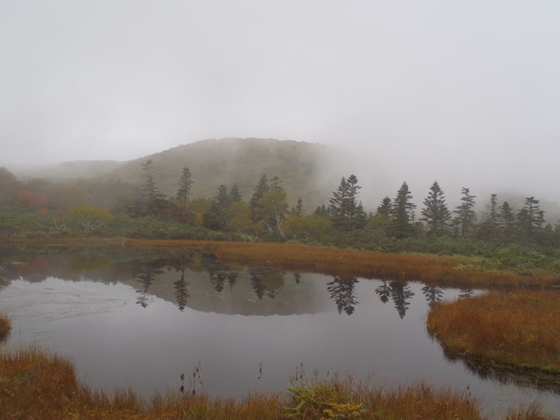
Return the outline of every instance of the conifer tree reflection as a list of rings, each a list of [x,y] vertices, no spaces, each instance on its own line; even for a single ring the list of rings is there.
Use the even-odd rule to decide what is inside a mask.
[[[232,271],[230,267],[219,262],[217,256],[212,254],[204,254],[201,262],[204,268],[208,272],[211,281],[214,287],[217,292],[222,292],[224,288],[226,279],[231,287],[233,287],[237,278],[238,274]]]
[[[173,283],[176,291],[175,295],[177,302],[178,307],[181,312],[183,311],[187,304],[187,300],[190,295],[188,292],[187,287],[189,283],[185,281],[184,273],[184,269],[181,269],[181,277],[178,281]]]
[[[410,300],[414,295],[414,294],[407,283],[395,282],[390,282],[389,284],[391,296],[391,300],[392,299],[401,319],[403,319],[410,304],[411,303],[406,300]]]
[[[259,277],[255,275],[251,275],[251,285],[257,296],[260,301],[263,297],[266,290],[266,285],[264,285]]]
[[[382,303],[386,304],[389,300],[391,295],[391,291],[389,286],[388,285],[387,281],[383,280],[382,281],[382,285],[376,288],[375,292],[379,297]]]
[[[183,311],[187,304],[187,300],[190,295],[188,292],[187,287],[189,283],[185,281],[185,269],[192,260],[184,255],[183,255],[173,262],[172,265],[177,272],[181,271],[181,276],[179,280],[173,283],[176,291],[175,296],[177,301],[177,305],[180,311]]]
[[[231,289],[232,288],[233,288],[239,274],[234,272],[230,272],[227,276],[228,283]]]
[[[274,269],[270,267],[263,266],[259,267],[249,267],[248,271],[251,281],[251,285],[260,301],[265,295],[272,299],[274,299],[277,295],[276,288],[283,285],[285,273],[283,271]]]
[[[468,288],[466,289],[460,289],[460,293],[459,298],[467,298],[472,297],[472,296],[474,293],[473,289]]]
[[[137,302],[139,304],[145,309],[148,305],[148,291],[150,287],[154,281],[157,275],[163,273],[163,270],[150,264],[144,264],[139,267],[135,277],[143,286],[142,290],[138,290],[137,293],[140,293]]]
[[[443,291],[440,287],[436,286],[432,286],[426,285],[421,289],[423,294],[426,298],[429,306],[431,308],[435,306],[443,297]]]
[[[328,283],[327,289],[330,293],[330,297],[335,301],[339,315],[344,311],[347,315],[351,315],[354,312],[356,303],[357,305],[358,303],[355,298],[354,293],[355,284],[358,282],[357,278],[352,278],[334,277],[333,281]]]

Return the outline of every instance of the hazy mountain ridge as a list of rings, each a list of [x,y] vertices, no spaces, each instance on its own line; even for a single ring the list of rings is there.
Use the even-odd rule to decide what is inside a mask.
[[[169,196],[176,194],[182,169],[188,165],[194,182],[192,190],[193,197],[215,197],[219,184],[224,184],[229,188],[236,182],[245,200],[249,200],[260,177],[265,174],[270,178],[279,176],[282,187],[287,191],[289,204],[294,205],[300,196],[309,213],[322,204],[327,205],[342,176],[348,176],[353,173],[359,175],[359,185],[363,186],[360,197],[368,212],[374,212],[385,193],[393,198],[397,190],[387,191],[388,179],[399,174],[398,167],[389,172],[381,171],[373,177],[368,171],[376,170],[382,156],[377,157],[375,161],[369,161],[365,155],[354,156],[340,148],[320,144],[285,140],[246,138],[205,139],[128,161],[74,161],[55,164],[33,165],[5,165],[8,169],[21,179],[46,178],[56,182],[69,182],[77,179],[96,180],[119,180],[136,185],[142,185],[142,164],[151,159],[154,163],[154,178],[161,192]],[[547,222],[554,224],[560,221],[560,203],[535,196],[539,200]],[[536,195],[532,192],[497,191],[500,204],[507,200],[517,210],[522,208],[526,196]],[[485,211],[490,196],[475,186],[470,190],[477,196],[475,209],[479,212]],[[429,183],[424,191],[413,190],[413,201],[417,206],[417,215],[428,192]],[[449,210],[453,210],[460,204],[456,191],[445,189]],[[437,178],[443,185],[447,179],[442,176]]]
[[[109,160],[94,160],[92,161],[84,160],[72,161],[59,163],[47,164],[25,165],[26,164],[5,165],[6,168],[19,178],[23,179],[38,178],[43,178],[58,181],[64,180],[87,179],[91,179],[99,177],[116,169],[127,163],[124,162]]]
[[[218,140],[210,139],[184,145],[127,162],[122,166],[102,176],[101,180],[116,179],[138,185],[142,184],[142,165],[149,160],[153,160],[154,178],[161,192],[169,196],[175,195],[183,167],[188,166],[194,182],[192,189],[193,197],[214,197],[220,184],[225,184],[229,189],[235,182],[238,186],[245,201],[251,197],[255,186],[262,175],[266,174],[269,179],[275,176],[281,179],[281,186],[286,190],[290,204],[294,204],[301,196],[307,208],[313,208],[326,202],[334,185],[326,185],[322,182],[325,178],[322,174],[330,158],[330,149],[325,145],[285,140],[246,138],[248,139],[230,138]]]

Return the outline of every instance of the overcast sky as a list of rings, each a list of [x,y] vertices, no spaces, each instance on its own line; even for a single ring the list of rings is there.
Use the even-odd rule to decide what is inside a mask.
[[[206,138],[237,137],[261,137],[325,143],[361,151],[360,156],[396,183],[413,179],[438,180],[445,190],[445,178],[452,179],[454,185],[492,184],[499,188],[512,186],[524,193],[560,200],[560,1],[304,1],[100,1],[0,1],[0,164],[109,159],[128,160]]]

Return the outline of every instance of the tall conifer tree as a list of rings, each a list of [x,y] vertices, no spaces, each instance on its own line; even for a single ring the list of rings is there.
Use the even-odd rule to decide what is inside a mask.
[[[181,177],[179,183],[179,188],[176,195],[177,199],[182,203],[183,207],[186,207],[188,203],[189,197],[191,194],[191,190],[193,182],[189,168],[185,166],[182,171]]]
[[[398,238],[405,238],[411,236],[414,230],[413,225],[415,204],[411,202],[412,198],[409,188],[406,182],[403,182],[402,187],[398,190],[397,195],[393,203],[391,214],[392,218],[391,223],[391,231],[393,235]]]
[[[476,220],[476,214],[473,209],[475,204],[475,200],[476,196],[471,195],[469,188],[465,188],[463,187],[461,192],[462,196],[461,201],[462,201],[461,205],[456,208],[457,210],[454,211],[457,215],[455,219],[459,227],[459,232],[462,237],[467,237],[474,224]]]
[[[428,196],[423,202],[425,207],[421,211],[423,218],[419,219],[424,221],[429,225],[430,233],[440,235],[444,233],[449,220],[451,219],[451,213],[448,208],[445,201],[444,194],[436,180],[430,188],[430,192]]]

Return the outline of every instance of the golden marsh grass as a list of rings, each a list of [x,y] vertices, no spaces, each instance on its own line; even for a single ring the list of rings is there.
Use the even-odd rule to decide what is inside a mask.
[[[5,315],[0,313],[0,342],[6,339],[10,332],[11,328],[11,322],[9,318]]]
[[[377,252],[321,247],[284,243],[170,240],[158,240],[115,238],[71,238],[69,239],[46,239],[17,241],[17,243],[42,246],[86,246],[90,247],[121,246],[133,249],[168,249],[173,250],[198,248],[217,255],[222,262],[227,263],[268,265],[279,269],[356,277],[402,280],[416,280],[463,287],[518,286],[547,286],[560,283],[560,277],[557,273],[546,271],[536,271],[527,276],[501,271],[484,270],[477,267],[481,259],[461,256],[442,256],[423,254],[392,254]]]
[[[494,291],[478,296],[439,304],[430,310],[427,320],[428,331],[451,353],[462,357],[488,361],[492,360],[494,364],[500,364],[557,375],[560,382],[560,294],[554,291],[537,291],[517,290],[511,293]]]
[[[101,391],[94,391],[78,381],[72,363],[66,359],[35,347],[27,347],[12,351],[0,350],[0,419],[170,419],[200,419],[235,420],[268,419],[272,420],[305,419],[311,420],[328,419],[452,419],[484,419],[477,401],[465,394],[448,389],[438,389],[421,382],[410,385],[387,388],[362,385],[350,379],[343,380],[300,382],[286,392],[270,394],[262,393],[252,394],[241,400],[225,399],[211,399],[203,395],[194,396],[175,392],[155,396],[148,400],[141,399],[133,390],[115,392],[110,395]],[[514,411],[504,419],[553,419],[541,412],[537,405],[526,410]]]

